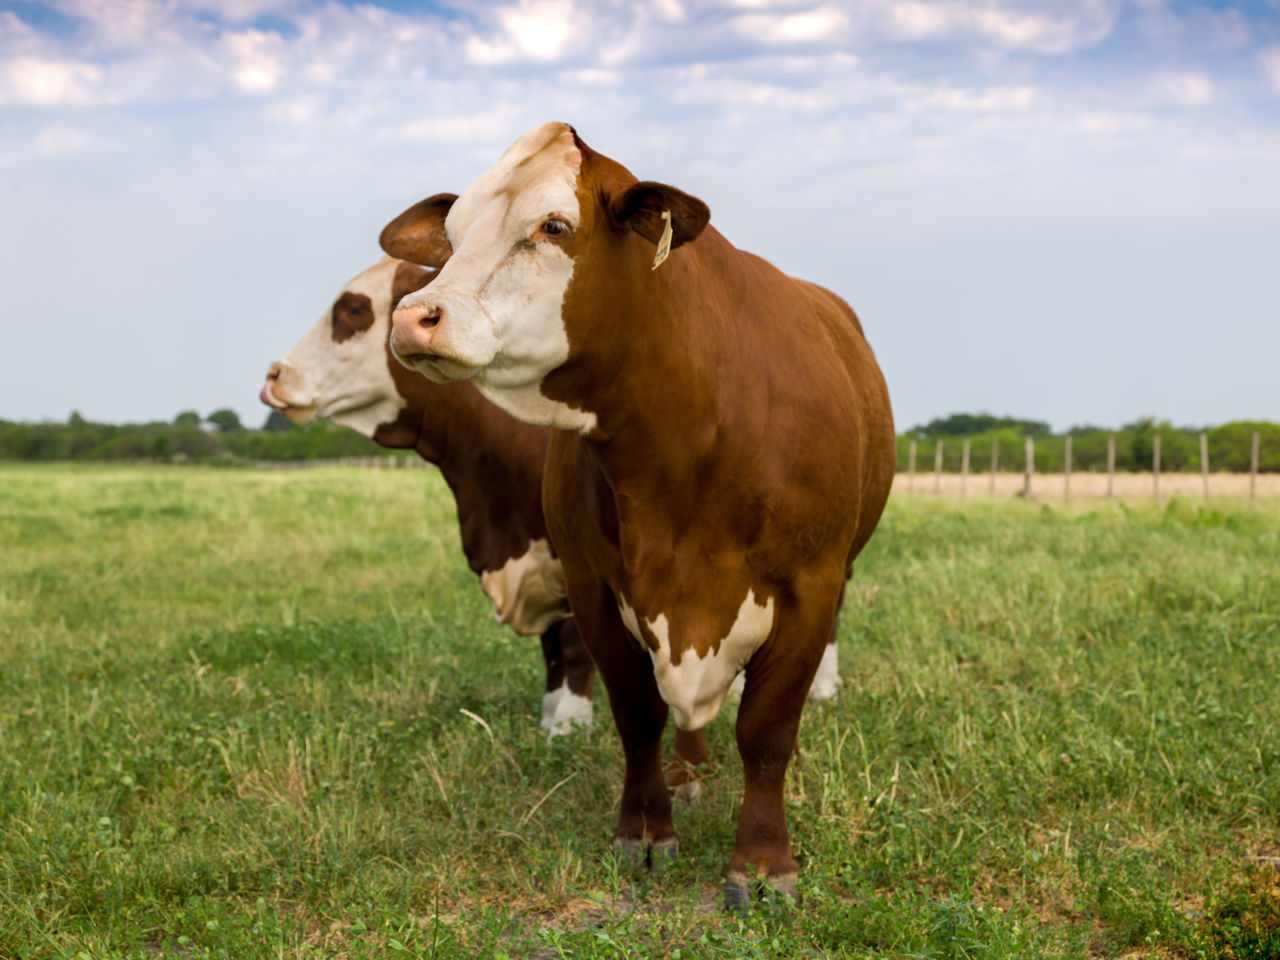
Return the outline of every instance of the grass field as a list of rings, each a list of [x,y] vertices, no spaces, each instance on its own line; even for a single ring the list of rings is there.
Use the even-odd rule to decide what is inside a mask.
[[[150,468],[4,467],[0,481],[0,958],[231,957],[1218,957],[1259,960],[1280,955],[1280,504],[1090,504],[1068,509],[1010,501],[895,500],[863,558],[846,604],[839,648],[845,680],[836,702],[808,706],[787,800],[805,900],[797,909],[768,905],[744,921],[721,914],[717,901],[741,787],[729,706],[708,731],[716,763],[704,798],[677,808],[682,858],[662,875],[633,881],[604,856],[619,797],[620,752],[602,702],[595,729],[548,743],[538,730],[540,659],[536,645],[494,625],[458,550],[450,499],[438,474],[328,469],[289,473]]]

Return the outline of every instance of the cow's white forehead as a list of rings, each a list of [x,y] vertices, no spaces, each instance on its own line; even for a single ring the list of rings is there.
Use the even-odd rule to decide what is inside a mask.
[[[524,134],[510,146],[497,163],[475,180],[454,204],[446,219],[446,229],[451,241],[458,242],[472,226],[481,220],[498,219],[504,228],[521,231],[534,221],[553,213],[570,218],[573,226],[578,226],[577,178],[582,157],[575,144],[572,129],[566,124],[553,122],[544,124]]]

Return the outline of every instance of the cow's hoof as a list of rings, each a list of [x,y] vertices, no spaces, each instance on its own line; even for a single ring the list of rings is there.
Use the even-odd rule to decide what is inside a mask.
[[[669,788],[672,795],[681,798],[687,802],[691,802],[696,799],[702,794],[703,786],[702,781],[698,779],[689,779],[682,782],[673,783]]]
[[[724,889],[725,911],[731,913],[746,914],[750,908],[750,894],[746,875],[737,871],[729,871]]]
[[[777,899],[782,899],[794,904],[799,902],[799,896],[797,888],[798,873],[792,872],[768,877],[765,882]]]
[[[569,735],[579,726],[589,729],[593,720],[593,704],[591,699],[574,693],[565,685],[544,695],[542,705],[540,728],[547,732],[548,743],[555,737]]]
[[[620,868],[625,871],[634,874],[640,873],[647,867],[646,858],[646,845],[644,839],[619,837],[613,840],[612,847],[613,854]]]
[[[655,872],[661,872],[678,858],[679,848],[678,840],[675,836],[667,839],[656,841],[650,846],[650,861],[651,869]]]

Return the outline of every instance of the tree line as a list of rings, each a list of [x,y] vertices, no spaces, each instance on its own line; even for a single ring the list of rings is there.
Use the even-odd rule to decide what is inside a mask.
[[[285,461],[366,456],[389,452],[354,431],[324,422],[297,428],[277,411],[272,411],[260,429],[246,428],[232,409],[220,409],[204,417],[193,411],[182,412],[170,422],[111,424],[91,421],[74,412],[65,423],[53,422],[25,423],[0,420],[0,460],[35,461],[118,461],[187,462],[232,465],[258,460]]]
[[[1211,471],[1249,472],[1253,432],[1259,433],[1259,471],[1280,473],[1280,424],[1266,421],[1235,421],[1212,427],[1177,427],[1166,421],[1144,418],[1115,429],[1088,425],[1055,434],[1045,422],[979,414],[957,414],[911,428],[897,437],[898,471],[908,471],[911,442],[916,441],[916,472],[931,472],[934,468],[937,442],[943,443],[942,471],[960,472],[965,438],[970,442],[970,472],[989,472],[993,443],[997,449],[998,470],[1015,471],[1025,470],[1025,437],[1029,435],[1034,439],[1034,467],[1037,472],[1063,472],[1067,437],[1072,437],[1072,470],[1106,472],[1109,436],[1115,438],[1115,470],[1125,472],[1148,472],[1152,471],[1156,435],[1160,437],[1162,472],[1200,471],[1199,433],[1205,432]]]
[[[132,461],[209,463],[230,465],[259,460],[288,461],[368,456],[388,452],[351,430],[322,422],[303,428],[295,426],[274,410],[259,429],[244,426],[235,411],[223,408],[204,416],[187,410],[168,422],[113,424],[89,421],[76,412],[65,422],[24,423],[0,420],[0,461]],[[1035,469],[1040,472],[1061,472],[1065,461],[1065,437],[1071,435],[1073,470],[1106,470],[1108,436],[1115,435],[1117,471],[1150,472],[1156,434],[1161,438],[1161,469],[1175,472],[1199,470],[1199,428],[1180,427],[1148,417],[1115,429],[1085,425],[1057,435],[1042,421],[961,413],[913,427],[897,437],[898,471],[907,471],[911,441],[917,442],[917,472],[932,471],[937,441],[943,444],[943,471],[959,472],[964,438],[970,441],[970,471],[976,473],[989,471],[993,442],[998,449],[999,470],[1019,471],[1025,468],[1025,435],[1035,438]],[[1263,421],[1235,421],[1206,429],[1210,463],[1214,471],[1248,472],[1253,432],[1260,433],[1259,469],[1265,472],[1280,472],[1280,424]]]

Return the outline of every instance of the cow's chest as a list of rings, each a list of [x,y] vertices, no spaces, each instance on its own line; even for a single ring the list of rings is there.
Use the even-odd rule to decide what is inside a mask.
[[[671,707],[677,727],[689,731],[701,729],[716,716],[734,679],[773,631],[776,615],[772,596],[760,602],[749,588],[726,628],[724,615],[714,609],[700,609],[687,602],[671,611],[641,617],[637,609],[654,609],[640,599],[634,608],[623,589],[615,590],[622,621],[627,629],[649,652],[659,690],[664,700]]]
[[[680,729],[697,730],[715,717],[734,678],[774,631],[775,602],[753,575],[747,551],[722,531],[684,528],[670,520],[660,503],[648,502],[642,507],[617,494],[599,471],[579,439],[558,433],[552,440],[543,484],[548,526],[564,564],[608,587],[616,601],[623,625],[650,655],[659,690]]]

